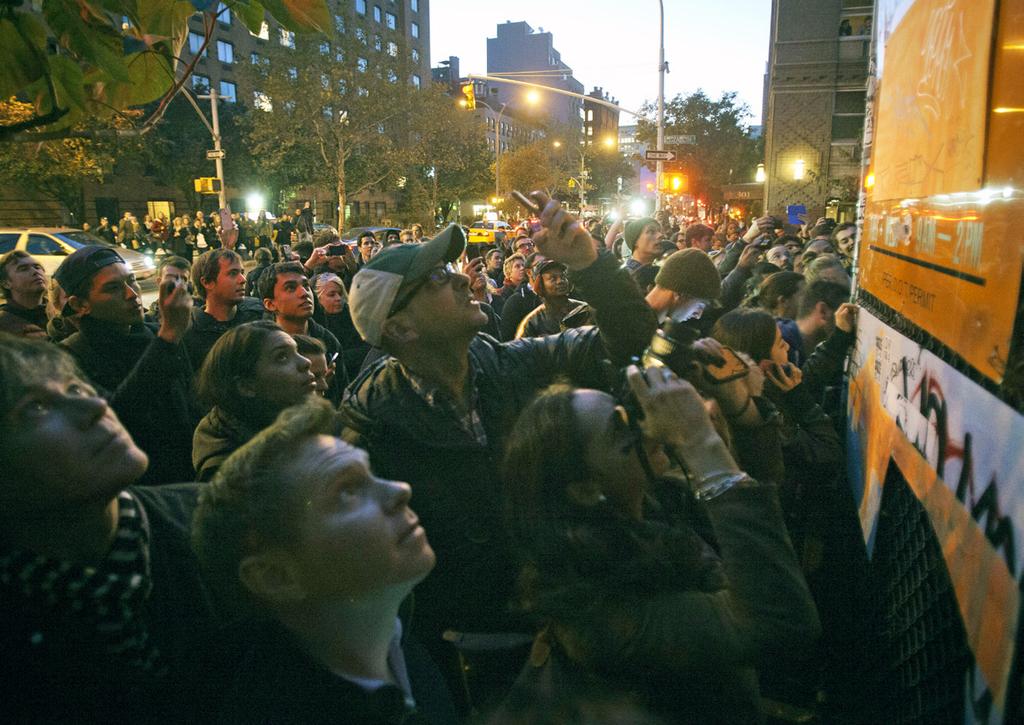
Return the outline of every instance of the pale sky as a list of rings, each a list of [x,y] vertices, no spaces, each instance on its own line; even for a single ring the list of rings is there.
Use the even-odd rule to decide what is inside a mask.
[[[554,47],[588,92],[600,85],[624,107],[637,111],[645,100],[656,101],[658,89],[658,0],[586,0],[569,3],[556,0],[522,0],[500,3],[484,0],[431,0],[430,4],[431,66],[452,55],[460,57],[460,73],[486,73],[486,38],[496,36],[496,26],[506,21],[526,21],[535,31],[541,28],[553,34]],[[670,72],[666,76],[665,99],[701,88],[714,98],[724,91],[735,90],[753,113],[750,124],[760,124],[764,72],[768,56],[771,0],[665,0],[665,50]],[[622,115],[619,123],[630,124],[630,116]]]

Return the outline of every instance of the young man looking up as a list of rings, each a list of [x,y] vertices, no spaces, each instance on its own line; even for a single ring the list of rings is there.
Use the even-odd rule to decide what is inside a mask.
[[[285,262],[272,265],[265,270],[259,281],[259,292],[266,310],[273,315],[276,323],[291,336],[308,335],[324,343],[328,362],[343,360],[341,346],[336,337],[327,329],[312,319],[314,308],[314,294],[302,265],[296,262]],[[329,398],[336,403],[340,402],[341,393],[348,384],[348,376],[343,363],[333,379]]]
[[[214,630],[212,610],[186,535],[197,493],[195,485],[133,488],[147,468],[147,459],[105,400],[92,388],[66,352],[52,343],[0,335],[0,466],[5,484],[0,487],[0,692],[4,718],[8,722],[91,722],[120,723],[196,721],[203,705],[193,678],[196,660]]]
[[[274,423],[232,454],[203,492],[194,522],[193,542],[208,580],[221,591],[227,613],[235,617],[255,615],[259,622],[245,643],[234,681],[226,687],[219,712],[210,719],[235,722],[446,723],[457,720],[436,668],[404,630],[398,616],[400,604],[433,567],[436,558],[416,515],[409,507],[410,486],[374,475],[366,453],[332,436],[335,423],[334,410],[322,400],[286,409]]]
[[[204,359],[215,342],[228,330],[241,324],[264,318],[264,310],[259,300],[244,297],[246,280],[240,256],[232,250],[218,249],[206,252],[196,259],[192,267],[192,277],[196,291],[203,302],[203,306],[192,310],[192,326],[185,338],[185,343],[194,372],[198,372]]]
[[[139,285],[127,264],[113,248],[97,245],[83,246],[65,259],[53,276],[68,295],[67,306],[79,317],[79,331],[62,342],[92,382],[100,387],[130,433],[151,460],[142,482],[150,485],[192,480],[191,433],[199,418],[191,385],[192,370],[182,341],[189,328],[192,301],[187,288],[178,281],[166,281],[159,292],[160,323],[145,323]]]
[[[563,321],[570,313],[579,309],[584,303],[569,297],[572,287],[568,277],[568,271],[565,265],[550,259],[543,259],[535,264],[531,282],[532,288],[541,300],[541,304],[523,318],[516,331],[515,338],[536,337],[560,333],[564,328]],[[577,327],[588,322],[588,317],[584,312],[579,322],[567,326]]]
[[[46,310],[47,277],[41,264],[25,251],[14,250],[0,257],[0,294],[6,302],[0,308],[0,332],[5,332],[21,336],[45,339],[48,320]]]

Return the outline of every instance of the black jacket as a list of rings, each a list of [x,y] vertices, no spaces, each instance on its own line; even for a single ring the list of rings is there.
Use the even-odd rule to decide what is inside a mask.
[[[199,655],[217,627],[211,600],[198,574],[198,564],[189,545],[189,529],[198,489],[192,484],[131,489],[145,512],[150,528],[150,563],[153,589],[143,608],[149,633],[169,668],[167,675],[147,674],[99,650],[93,633],[80,623],[27,603],[18,587],[0,586],[0,700],[3,704],[3,719],[8,722],[140,723],[183,722],[205,719],[205,698],[199,695],[201,682],[196,677]]]
[[[196,428],[192,439],[191,460],[196,472],[195,479],[202,482],[210,481],[223,462],[238,448],[251,439],[261,429],[248,421],[243,421],[227,413],[216,406],[203,417]]]
[[[499,631],[517,628],[518,621],[507,612],[515,574],[502,522],[502,498],[499,472],[505,439],[522,408],[542,389],[562,375],[588,387],[606,387],[607,370],[602,361],[610,357],[618,367],[642,350],[655,328],[655,317],[630,279],[606,253],[591,266],[573,275],[577,288],[588,293],[599,327],[571,329],[559,335],[501,343],[490,336],[478,335],[470,345],[469,357],[479,395],[478,410],[487,435],[487,446],[480,445],[451,415],[428,405],[411,386],[398,361],[388,356],[366,369],[351,385],[341,409],[345,438],[368,450],[376,474],[412,484],[412,502],[438,555],[438,563],[431,575],[418,587],[413,629],[429,647],[447,627],[467,631]]]
[[[203,306],[195,306],[192,311],[192,324],[185,336],[184,341],[193,370],[198,373],[206,356],[215,343],[228,330],[245,323],[263,319],[265,312],[261,301],[254,298],[244,298],[237,308],[234,318],[225,322],[220,322],[206,312]]]
[[[500,313],[500,327],[502,340],[507,341],[514,339],[520,323],[530,312],[541,304],[541,298],[532,290],[528,284],[524,283],[513,292],[505,296]]]
[[[225,686],[215,720],[221,723],[246,723],[360,725],[406,725],[452,723],[459,722],[445,684],[436,666],[421,646],[407,637],[403,637],[402,648],[416,709],[412,711],[406,706],[401,689],[389,685],[370,693],[352,682],[334,674],[304,651],[292,635],[279,624],[270,622],[257,625],[248,633],[232,678]]]
[[[73,354],[82,370],[104,395],[135,441],[150,458],[149,467],[140,484],[160,484],[193,480],[194,474],[191,464],[192,431],[200,418],[192,387],[192,370],[183,343],[171,344],[156,336],[157,326],[148,322],[134,325],[127,336],[106,323],[87,316],[79,321],[79,331],[61,342]]]

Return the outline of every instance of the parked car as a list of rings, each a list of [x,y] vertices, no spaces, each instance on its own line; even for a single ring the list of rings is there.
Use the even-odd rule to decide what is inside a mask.
[[[15,227],[13,228],[0,228],[0,255],[16,249],[24,251],[30,254],[41,263],[48,275],[52,276],[63,260],[77,249],[89,245],[100,245],[114,248],[126,262],[139,282],[156,277],[156,265],[153,259],[141,252],[114,245],[88,232],[78,229],[62,227]]]
[[[470,226],[467,241],[471,244],[499,244],[504,241],[508,233],[512,231],[512,227],[507,222],[499,220],[493,221],[481,220],[475,222]]]
[[[346,229],[341,235],[341,240],[351,244],[356,244],[360,235],[367,231],[372,232],[379,243],[384,244],[388,233],[393,233],[400,234],[402,228],[379,226],[366,226]]]

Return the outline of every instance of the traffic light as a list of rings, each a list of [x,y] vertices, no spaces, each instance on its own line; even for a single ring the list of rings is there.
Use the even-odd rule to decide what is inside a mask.
[[[469,110],[473,110],[476,108],[476,104],[474,84],[471,82],[462,85],[461,90],[464,96],[464,107]]]
[[[203,177],[194,179],[194,190],[198,193],[210,193],[208,194],[219,193],[221,190],[221,183],[220,179],[213,177]]]
[[[666,171],[662,177],[661,189],[663,191],[675,194],[686,193],[689,187],[687,174],[676,171]]]

